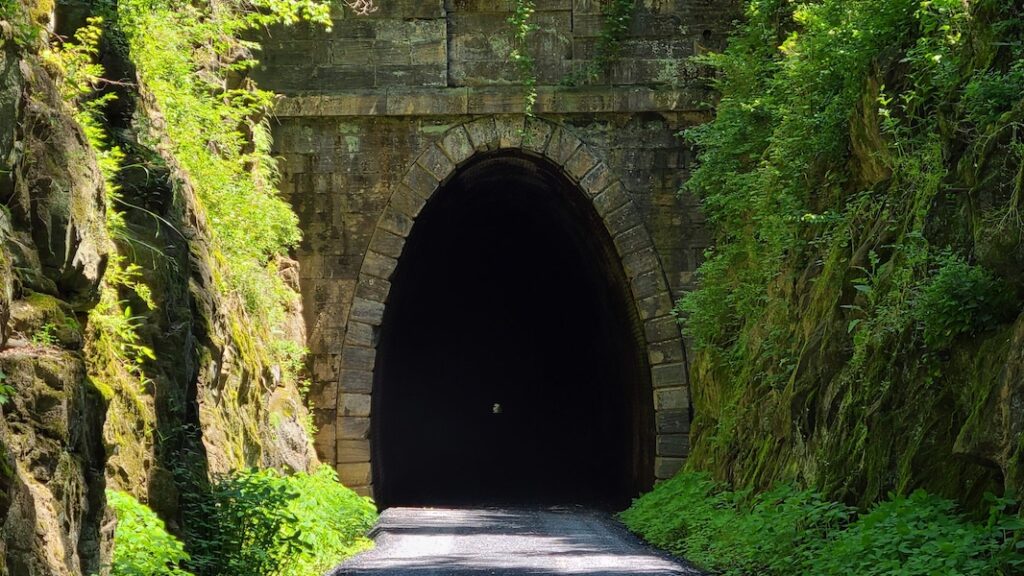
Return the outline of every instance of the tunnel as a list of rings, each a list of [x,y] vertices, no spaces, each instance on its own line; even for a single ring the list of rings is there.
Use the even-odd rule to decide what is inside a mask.
[[[375,494],[379,506],[544,505],[575,504],[613,508],[628,504],[630,499],[653,484],[654,429],[649,370],[642,347],[642,332],[624,275],[610,239],[588,198],[555,166],[544,159],[506,152],[476,159],[460,169],[433,195],[416,221],[396,268],[380,331],[374,380],[372,434]]]

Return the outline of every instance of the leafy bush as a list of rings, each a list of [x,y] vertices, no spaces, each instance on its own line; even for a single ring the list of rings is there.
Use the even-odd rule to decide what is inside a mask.
[[[1014,533],[1024,525],[1006,512],[1014,503],[995,498],[988,523],[974,523],[957,513],[953,502],[919,491],[906,498],[894,496],[860,517],[846,505],[826,500],[818,492],[782,485],[758,495],[729,491],[702,473],[683,472],[634,502],[621,516],[628,527],[655,545],[686,557],[706,569],[730,576],[762,576],[803,574],[808,576],[869,575],[933,576],[942,574],[970,576],[1015,573],[1024,563],[1024,556],[1017,549]]]
[[[1013,308],[1015,297],[1012,290],[1007,284],[979,266],[972,265],[959,258],[947,255],[941,259],[939,268],[923,287],[914,305],[914,316],[922,326],[924,342],[932,349],[947,348],[959,335],[979,333],[1004,321]]]
[[[957,513],[952,502],[918,490],[908,497],[896,496],[878,505],[841,533],[824,549],[816,560],[813,574],[823,576],[863,575],[926,576],[941,574],[965,576],[988,576],[1008,573],[1000,570],[1000,565],[1010,568],[1022,568],[1024,559],[1006,544],[1005,534],[1022,526],[1017,519],[997,516],[988,525],[969,522]]]
[[[299,473],[287,477],[273,470],[250,470],[229,475],[214,483],[208,497],[187,504],[193,555],[189,565],[197,574],[214,576],[318,576],[346,557],[368,547],[369,541],[364,537],[377,517],[373,505],[339,483],[333,470],[325,466],[313,474]]]
[[[127,493],[115,491],[107,491],[107,500],[117,516],[117,524],[113,554],[112,576],[189,576],[189,573],[180,568],[181,564],[189,559],[181,542],[166,531],[163,521],[158,518],[154,512]]]

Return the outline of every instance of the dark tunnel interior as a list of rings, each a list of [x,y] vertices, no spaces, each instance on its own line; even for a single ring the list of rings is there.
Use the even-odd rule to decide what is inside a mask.
[[[372,438],[375,464],[375,491],[379,506],[580,504],[619,507],[651,483],[653,437],[648,374],[623,274],[596,214],[573,184],[543,160],[503,155],[480,159],[462,169],[428,202],[410,235],[396,271],[381,331],[375,377]]]

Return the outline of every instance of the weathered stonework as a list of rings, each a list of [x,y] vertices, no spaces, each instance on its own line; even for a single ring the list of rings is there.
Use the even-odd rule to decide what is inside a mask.
[[[656,411],[657,444],[656,477],[670,477],[683,463],[688,450],[689,408],[686,356],[676,319],[670,314],[673,301],[692,286],[693,274],[710,240],[695,198],[680,190],[694,156],[677,133],[707,119],[702,103],[711,98],[703,71],[685,58],[720,43],[734,14],[734,2],[643,1],[639,5],[619,59],[585,87],[567,87],[560,82],[592,61],[601,29],[600,3],[593,0],[539,0],[535,20],[540,28],[530,40],[539,86],[533,117],[524,115],[523,91],[509,58],[508,3],[476,0],[383,1],[380,11],[367,18],[339,12],[331,32],[308,27],[273,30],[264,43],[263,65],[256,75],[263,86],[287,94],[278,106],[275,133],[276,152],[281,158],[282,190],[297,210],[305,235],[298,254],[311,353],[312,396],[319,433],[316,442],[320,458],[337,463],[340,476],[362,492],[371,492],[370,410],[376,345],[390,290],[390,280],[419,213],[442,183],[477,154],[501,149],[536,155],[560,167],[590,202],[611,237],[641,322],[651,376],[649,398]]]

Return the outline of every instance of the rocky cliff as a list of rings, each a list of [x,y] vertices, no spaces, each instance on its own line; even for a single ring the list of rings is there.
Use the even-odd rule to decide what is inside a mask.
[[[162,113],[124,51],[108,39],[99,52],[117,99],[105,111],[102,128],[125,154],[124,168],[112,176],[102,171],[103,153],[92,144],[79,112],[61,91],[66,71],[53,64],[50,29],[83,23],[72,10],[56,15],[50,2],[3,2],[0,15],[0,362],[0,575],[72,575],[97,573],[108,563],[114,522],[103,497],[106,487],[129,491],[161,513],[173,527],[179,517],[178,495],[214,475],[249,466],[310,470],[317,463],[304,427],[306,413],[294,378],[243,336],[256,331],[239,304],[213,286],[220,267],[203,210],[199,208],[190,178],[167,147]],[[283,329],[298,348],[304,341],[298,309],[292,309]],[[295,281],[291,265],[282,260],[279,268],[286,281]],[[110,218],[115,211],[121,220],[112,233]]]

